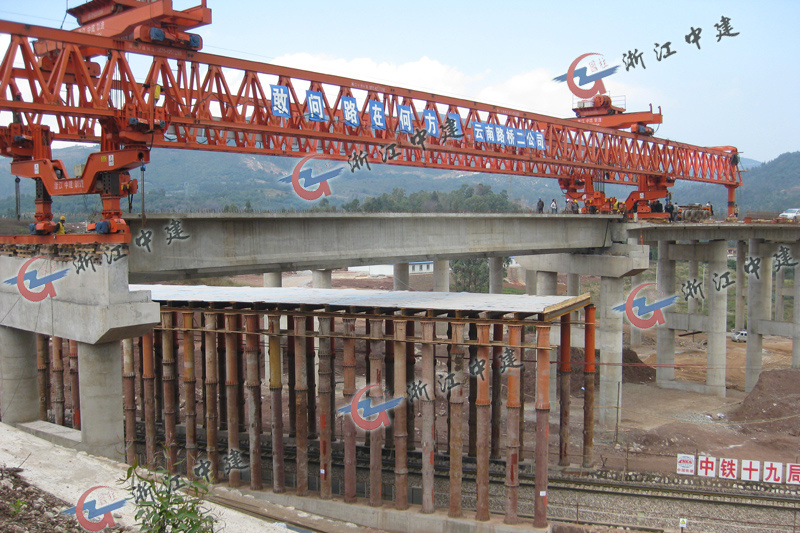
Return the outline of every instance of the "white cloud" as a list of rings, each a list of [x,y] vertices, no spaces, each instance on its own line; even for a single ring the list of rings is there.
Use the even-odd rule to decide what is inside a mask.
[[[471,85],[482,78],[482,74],[470,76],[456,68],[424,56],[416,61],[399,64],[387,62],[378,62],[370,58],[359,58],[351,59],[335,58],[322,54],[297,53],[278,57],[271,63],[284,66],[397,86],[410,89],[429,91],[439,94],[462,97],[466,98]]]

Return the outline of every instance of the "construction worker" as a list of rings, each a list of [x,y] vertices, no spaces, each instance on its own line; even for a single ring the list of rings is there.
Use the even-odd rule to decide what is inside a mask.
[[[56,234],[59,235],[63,235],[66,233],[65,226],[65,216],[61,216],[59,222],[57,223],[56,230]]]
[[[550,205],[551,213],[556,214],[558,209],[557,203],[555,199],[553,199]]]
[[[542,214],[544,210],[544,203],[541,197],[538,199],[537,206],[537,213]]]

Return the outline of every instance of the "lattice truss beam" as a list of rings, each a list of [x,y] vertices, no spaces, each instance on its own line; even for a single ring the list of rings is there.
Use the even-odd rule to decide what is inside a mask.
[[[0,67],[0,111],[12,112],[19,123],[30,125],[49,124],[55,140],[100,142],[102,137],[117,136],[120,144],[141,143],[157,147],[209,150],[298,157],[314,154],[326,159],[350,160],[351,164],[384,163],[441,169],[562,178],[580,186],[585,181],[638,185],[640,190],[664,189],[677,179],[724,184],[730,191],[741,184],[735,148],[704,148],[451,97],[244,60],[15,23],[0,20],[0,33],[11,36]],[[48,48],[49,54],[39,57],[36,52]]]

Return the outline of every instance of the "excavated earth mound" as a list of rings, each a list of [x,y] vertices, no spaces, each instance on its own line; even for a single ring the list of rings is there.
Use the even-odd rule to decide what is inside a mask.
[[[742,433],[766,432],[784,434],[795,436],[800,436],[800,369],[781,369],[762,372],[754,388],[747,396],[739,407],[730,413],[729,419],[733,421],[742,422]]]

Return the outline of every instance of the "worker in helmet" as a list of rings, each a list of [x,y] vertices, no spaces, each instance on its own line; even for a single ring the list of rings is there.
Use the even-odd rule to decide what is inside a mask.
[[[59,222],[57,223],[56,230],[56,234],[59,235],[63,235],[66,233],[65,228],[65,216],[61,216]]]

